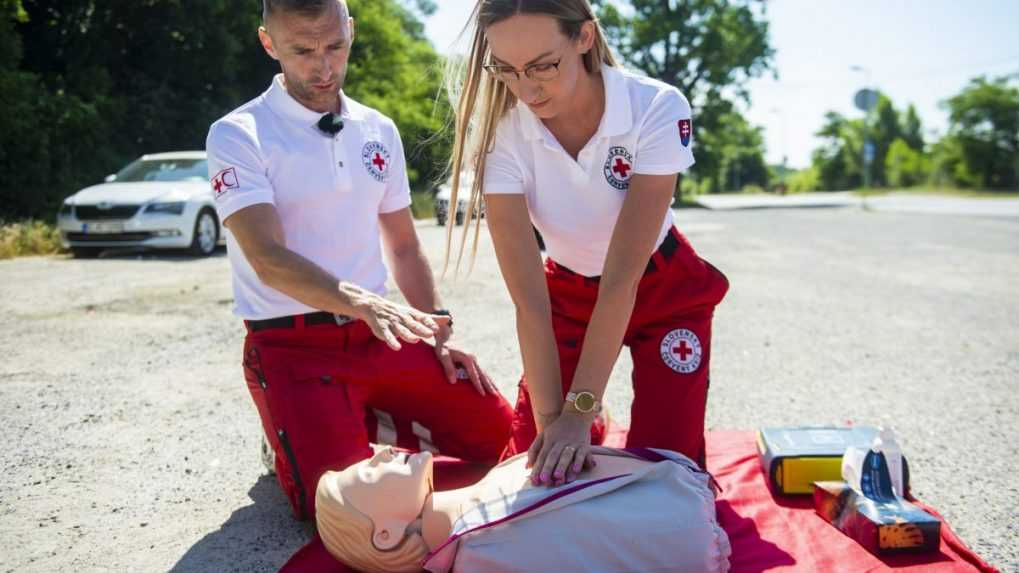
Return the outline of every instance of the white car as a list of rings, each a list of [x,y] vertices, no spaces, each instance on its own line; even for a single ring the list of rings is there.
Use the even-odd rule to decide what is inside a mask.
[[[59,212],[57,221],[62,243],[76,258],[96,257],[103,249],[125,247],[187,249],[196,256],[210,256],[223,241],[219,222],[213,205],[213,195],[209,179],[206,156],[203,150],[145,155],[125,167],[117,173],[107,177],[105,183],[83,189],[65,200]]]
[[[439,187],[434,198],[434,209],[438,226],[444,226],[450,215],[450,203],[452,192],[452,181],[450,180]],[[454,215],[454,220],[456,225],[462,225],[463,223],[470,197],[472,182],[472,178],[466,175],[462,180],[458,194],[457,208]],[[481,216],[484,217],[484,208],[482,205]]]

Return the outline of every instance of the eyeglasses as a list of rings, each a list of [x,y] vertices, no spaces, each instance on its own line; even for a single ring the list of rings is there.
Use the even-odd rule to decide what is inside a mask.
[[[563,59],[562,55],[558,60],[551,62],[530,64],[524,68],[523,73],[529,80],[540,82],[545,82],[553,80],[557,78],[559,74],[559,66]],[[506,83],[511,82],[519,82],[521,73],[512,66],[495,64],[487,64],[483,66],[486,71],[501,81]]]

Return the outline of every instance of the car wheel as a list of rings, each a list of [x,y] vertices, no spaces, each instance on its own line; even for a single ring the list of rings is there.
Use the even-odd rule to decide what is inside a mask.
[[[93,259],[98,257],[103,249],[96,247],[71,247],[70,250],[73,258],[80,259]]]
[[[215,214],[212,209],[204,208],[199,213],[196,219],[192,243],[189,250],[194,256],[205,257],[210,256],[215,250],[217,246],[219,237],[219,225]]]

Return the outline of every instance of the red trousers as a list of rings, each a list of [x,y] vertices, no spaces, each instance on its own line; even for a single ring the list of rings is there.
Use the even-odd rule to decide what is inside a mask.
[[[243,364],[247,385],[258,411],[265,433],[275,453],[276,476],[298,519],[313,519],[316,484],[325,471],[342,469],[371,455],[369,442],[386,443],[409,449],[430,451],[485,464],[497,463],[509,435],[513,409],[501,395],[480,396],[467,380],[450,386],[430,344],[405,344],[396,352],[374,337],[367,325],[359,321],[340,326],[330,324],[305,326],[299,317],[295,328],[280,328],[249,332],[245,341]]]
[[[660,249],[652,258],[656,268],[645,273],[639,284],[634,309],[622,342],[630,349],[633,365],[632,378],[634,398],[631,408],[631,424],[626,447],[654,447],[678,451],[703,465],[705,457],[704,423],[709,377],[711,326],[714,307],[724,298],[729,284],[724,275],[697,255],[685,237],[673,228],[672,233],[678,244],[667,259]],[[585,332],[598,296],[599,280],[574,273],[549,259],[546,263],[546,278],[551,301],[552,323],[559,354],[563,396],[568,392],[580,358]],[[504,457],[527,451],[537,434],[526,379],[521,379],[511,439]],[[604,438],[604,424],[597,421],[592,429],[592,443],[599,444]]]

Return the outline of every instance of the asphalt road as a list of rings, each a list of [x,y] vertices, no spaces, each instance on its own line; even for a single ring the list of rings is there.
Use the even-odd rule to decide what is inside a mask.
[[[0,460],[6,476],[0,483],[0,571],[274,571],[306,540],[310,530],[294,521],[272,478],[264,476],[258,455],[260,429],[238,366],[243,329],[230,312],[229,268],[223,254],[206,260],[127,254],[89,261],[37,257],[0,263],[0,415],[7,433]],[[1016,478],[1019,398],[1019,224],[1015,220],[870,212],[852,208],[734,211],[682,210],[676,218],[698,251],[728,274],[733,288],[716,313],[708,423],[711,429],[852,422],[895,425],[912,468],[914,494],[938,508],[967,543],[1003,571],[1019,571],[1019,482]],[[441,286],[465,345],[473,348],[510,400],[520,371],[510,305],[487,240],[483,240],[474,273],[457,279],[447,275]],[[615,418],[628,422],[628,357],[623,352],[605,399]],[[418,229],[436,267],[441,262],[443,234],[424,222]]]

